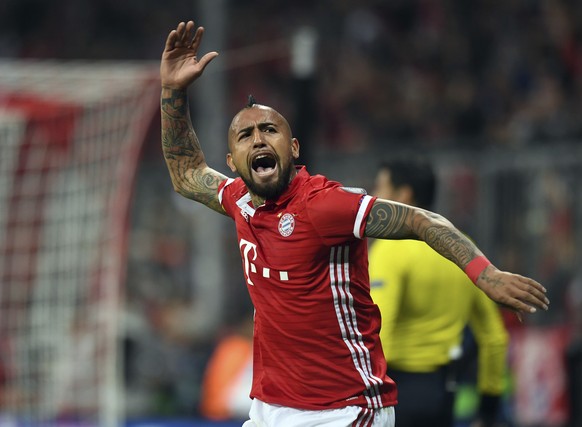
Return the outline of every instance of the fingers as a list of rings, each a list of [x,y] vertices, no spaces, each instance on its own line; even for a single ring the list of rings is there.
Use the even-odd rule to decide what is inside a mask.
[[[520,299],[516,299],[514,305],[513,303],[514,310],[515,310],[519,313],[535,313],[537,310],[537,308],[531,305],[524,302]]]
[[[177,36],[176,30],[172,30],[169,34],[166,41],[165,46],[165,50],[168,51],[172,50],[174,47],[174,46]]]
[[[190,47],[197,51],[197,50],[200,45],[204,32],[204,27],[198,27],[194,33],[193,32],[193,36],[190,41],[189,46]]]
[[[165,47],[165,51],[170,51],[177,47],[180,47],[184,36],[184,32],[185,26],[184,22],[180,22],[176,28],[176,29],[171,30],[166,40]]]
[[[183,48],[192,49],[195,55],[196,55],[204,34],[204,27],[200,27],[196,28],[194,21],[189,21],[187,22],[180,22],[176,28],[170,32],[166,41],[165,49],[168,51],[177,48]],[[218,52],[208,52],[200,61],[204,67],[213,59],[218,56]]]
[[[541,284],[534,280],[520,275],[515,274],[516,277],[525,284],[529,285],[533,287],[539,291],[546,294],[546,290]]]
[[[165,48],[167,50],[171,50],[177,47],[191,47],[195,39],[198,38],[198,45],[201,38],[201,34],[203,33],[203,28],[201,27],[194,31],[195,26],[193,21],[189,21],[186,23],[184,22],[180,22],[175,29],[170,32],[167,38]],[[195,36],[200,33],[200,36],[197,37]]]
[[[210,52],[206,54],[198,61],[198,62],[200,66],[201,66],[203,70],[214,58],[218,56],[218,53],[216,52]]]
[[[204,30],[203,26],[196,28],[194,21],[188,21],[187,23],[181,22],[178,26],[176,30],[178,35],[178,39],[181,47],[185,47],[193,49],[197,51],[203,36]]]
[[[492,299],[518,313],[534,313],[539,309],[548,310],[549,301],[546,295],[546,289],[539,283],[532,279],[522,276],[506,272],[495,270],[482,281],[490,286],[491,294]]]
[[[177,37],[175,45],[177,47],[184,47],[189,45],[189,34],[192,30],[194,23],[190,20],[186,25],[183,21],[179,23],[176,29]]]
[[[515,314],[517,318],[520,323],[523,323],[523,317],[522,312],[513,306],[509,304],[505,304],[503,303],[497,302],[498,305],[503,308],[511,311]]]
[[[522,276],[517,276],[519,285],[523,295],[519,296],[521,300],[528,303],[533,306],[547,311],[548,307],[549,301],[545,294],[546,290],[542,285],[532,279],[526,278]]]
[[[513,310],[518,314],[518,318],[521,321],[519,313],[535,313],[537,309],[548,310],[549,301],[545,295],[545,289],[538,283],[530,279],[515,275],[518,280],[513,281],[513,285],[511,287],[507,287],[504,298],[499,302],[504,305]]]

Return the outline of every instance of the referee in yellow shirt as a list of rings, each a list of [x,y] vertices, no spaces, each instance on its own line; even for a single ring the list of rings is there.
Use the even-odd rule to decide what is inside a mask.
[[[471,426],[488,427],[495,425],[505,373],[508,342],[508,335],[496,304],[474,285],[462,270],[421,241],[411,240],[374,240],[370,246],[369,263],[372,297],[382,313],[382,326],[380,334],[387,362],[389,376],[395,380],[398,388],[398,404],[396,408],[396,423],[398,427],[451,427],[454,423],[453,415],[455,375],[454,363],[461,355],[464,326],[469,325],[478,346],[477,384],[480,395],[480,405],[477,418]],[[415,162],[394,161],[382,164],[377,174],[374,195],[386,199],[430,209],[436,192],[436,177],[430,165],[419,161]]]

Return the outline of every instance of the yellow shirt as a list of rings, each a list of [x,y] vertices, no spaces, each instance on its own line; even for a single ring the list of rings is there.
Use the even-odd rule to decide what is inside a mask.
[[[369,253],[371,291],[374,302],[379,306],[382,316],[382,324],[380,335],[384,351],[389,367],[406,372],[430,372],[451,361],[451,351],[460,346],[464,327],[469,324],[479,348],[478,365],[478,388],[481,393],[502,394],[508,343],[508,335],[496,304],[480,291],[456,265],[436,252],[424,242],[413,240],[374,240]]]

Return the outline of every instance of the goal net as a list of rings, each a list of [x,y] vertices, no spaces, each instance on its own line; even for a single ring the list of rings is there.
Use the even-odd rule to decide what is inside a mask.
[[[39,61],[0,61],[0,426],[77,425],[113,426],[118,424],[122,406],[120,390],[118,328],[124,271],[128,210],[140,149],[159,102],[159,87],[156,68],[149,64]]]

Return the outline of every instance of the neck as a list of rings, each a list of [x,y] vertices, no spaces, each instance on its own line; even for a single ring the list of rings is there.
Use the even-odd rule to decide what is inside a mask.
[[[254,207],[256,208],[263,205],[265,203],[266,199],[265,197],[257,195],[249,189],[249,192],[251,196],[251,201]],[[297,174],[297,168],[293,167],[289,178],[288,185],[289,185]],[[288,187],[288,186],[282,191],[283,193]]]
[[[266,199],[263,197],[261,197],[251,192],[249,192],[251,196],[251,201],[254,207],[254,208],[258,208],[260,206],[264,204]]]

